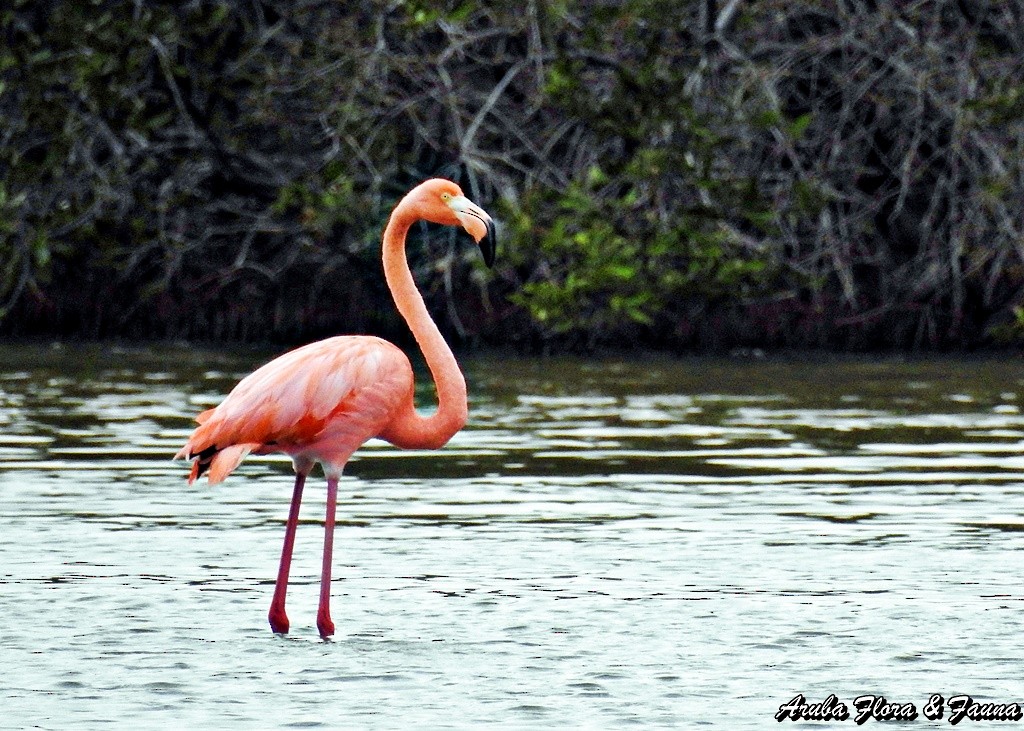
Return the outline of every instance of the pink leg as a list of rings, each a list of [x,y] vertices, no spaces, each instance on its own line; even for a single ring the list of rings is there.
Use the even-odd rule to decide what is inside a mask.
[[[337,477],[327,477],[327,499],[323,559],[320,598],[317,621],[317,626],[321,637],[325,639],[334,634],[335,628],[330,616],[329,606],[331,587],[331,578],[332,560],[338,481]]]
[[[297,473],[289,515],[286,526],[286,531],[275,589],[269,613],[269,622],[274,633],[285,634],[289,631],[289,622],[285,610],[285,601],[295,536],[303,488],[307,474]]]

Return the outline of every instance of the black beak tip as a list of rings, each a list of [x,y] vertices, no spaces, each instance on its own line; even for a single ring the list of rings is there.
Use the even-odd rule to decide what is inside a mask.
[[[484,259],[485,264],[488,268],[492,267],[495,260],[496,248],[496,229],[492,220],[485,221],[487,232],[483,239],[479,243]]]

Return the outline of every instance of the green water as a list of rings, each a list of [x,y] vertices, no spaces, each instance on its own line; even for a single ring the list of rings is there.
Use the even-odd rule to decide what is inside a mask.
[[[332,607],[338,634],[322,643],[315,629],[323,502],[322,480],[311,477],[299,527],[289,602],[292,634],[275,638],[266,622],[292,482],[288,460],[275,456],[252,458],[222,486],[186,485],[186,466],[169,460],[190,431],[192,415],[216,402],[268,353],[162,349],[4,347],[0,352],[0,592],[3,728],[131,728],[424,727],[778,727],[772,715],[798,692],[812,701],[877,694],[922,708],[932,692],[999,702],[1021,701],[1019,671],[1024,555],[1024,374],[1019,360],[533,360],[494,355],[462,358],[471,395],[470,425],[440,452],[403,452],[373,441],[355,456],[340,487]],[[917,718],[915,728],[949,724]]]

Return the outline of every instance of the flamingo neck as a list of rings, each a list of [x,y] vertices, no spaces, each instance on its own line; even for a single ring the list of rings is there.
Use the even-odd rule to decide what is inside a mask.
[[[416,412],[412,394],[400,413],[381,436],[399,447],[412,448],[436,448],[445,444],[465,423],[468,417],[467,391],[465,381],[454,355],[429,314],[409,268],[405,250],[406,236],[411,226],[419,217],[402,201],[393,212],[383,236],[383,263],[386,280],[398,310],[409,326],[423,354],[434,381],[438,398],[438,408],[430,417],[423,417]]]

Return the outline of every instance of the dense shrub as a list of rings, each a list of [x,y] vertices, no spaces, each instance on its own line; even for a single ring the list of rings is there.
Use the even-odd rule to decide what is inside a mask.
[[[380,280],[378,241],[386,213],[405,189],[430,174],[452,177],[502,219],[502,239],[496,272],[486,275],[454,232],[424,228],[409,251],[444,330],[462,339],[524,343],[549,349],[644,345],[673,349],[768,345],[845,347],[969,347],[1021,338],[1024,277],[1024,3],[980,0],[745,2],[654,0],[504,3],[194,1],[183,3],[106,0],[51,3],[15,0],[0,16],[0,332],[16,335],[302,340],[340,331],[404,332]]]

